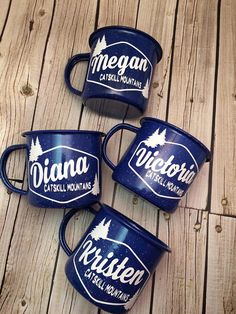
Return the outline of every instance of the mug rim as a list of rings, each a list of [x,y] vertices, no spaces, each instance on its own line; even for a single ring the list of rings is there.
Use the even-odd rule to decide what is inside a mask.
[[[211,160],[212,155],[210,151],[202,142],[192,135],[186,131],[176,126],[175,125],[157,118],[151,117],[143,117],[140,121],[141,126],[144,121],[145,123],[145,120],[149,120],[163,124],[168,126],[169,127],[186,136],[201,146],[202,148],[206,153],[206,162],[212,161]]]
[[[89,130],[79,130],[67,129],[59,130],[53,129],[55,130],[35,130],[27,131],[22,133],[22,136],[25,137],[29,135],[36,134],[83,134],[87,133],[98,134],[103,137],[106,135],[104,132]]]
[[[94,35],[98,32],[101,31],[109,29],[113,29],[126,30],[135,33],[137,33],[146,37],[153,41],[156,47],[157,62],[155,63],[157,63],[162,59],[163,51],[160,44],[159,43],[156,39],[147,33],[143,31],[129,26],[117,25],[108,25],[110,26],[105,26],[97,29],[90,35],[89,40],[89,44],[90,48],[92,47],[92,43]]]
[[[106,204],[102,203],[101,206],[108,214],[113,216],[116,219],[122,224],[136,232],[142,237],[149,241],[150,242],[155,246],[164,250],[168,252],[172,252],[168,245],[154,235],[143,227],[131,219],[124,215],[120,212]]]

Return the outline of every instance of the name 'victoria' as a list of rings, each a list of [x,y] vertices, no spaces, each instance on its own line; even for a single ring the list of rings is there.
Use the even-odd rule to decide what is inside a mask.
[[[172,177],[177,176],[177,180],[184,183],[189,184],[192,182],[196,174],[196,172],[192,170],[195,166],[193,163],[188,169],[185,162],[181,164],[175,163],[174,162],[175,157],[176,156],[172,155],[166,160],[158,156],[160,152],[158,150],[154,152],[150,151],[145,148],[140,148],[136,153],[135,155],[137,159],[136,161],[136,165],[137,167],[141,167],[143,166],[146,170],[150,169],[154,172],[167,175],[167,176],[171,178]]]

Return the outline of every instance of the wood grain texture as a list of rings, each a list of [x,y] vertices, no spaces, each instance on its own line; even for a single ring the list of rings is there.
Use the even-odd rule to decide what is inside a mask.
[[[174,313],[197,314],[203,313],[204,274],[205,270],[206,242],[207,236],[207,225],[208,213],[204,211],[192,210],[190,209],[178,208],[174,214],[170,215],[161,213],[159,221],[159,230],[158,234],[161,239],[169,245],[172,250],[171,254],[166,254],[162,259],[156,270],[154,291],[153,306],[155,313],[162,314]]]
[[[71,0],[70,2],[60,1],[55,8],[55,15],[45,57],[45,64],[40,87],[38,99],[38,105],[36,109],[34,123],[34,129],[78,129],[82,106],[81,98],[70,93],[64,82],[64,69],[68,58],[77,53],[81,52],[88,51],[88,40],[89,36],[94,29],[96,14],[96,9],[97,5],[96,1],[75,1]],[[81,73],[75,73],[78,79]],[[84,71],[85,67],[81,70]]]
[[[26,198],[22,198],[18,213],[10,248],[5,273],[4,283],[1,294],[0,303],[0,309],[1,313],[46,313],[50,291],[51,282],[55,260],[57,255],[58,241],[58,228],[61,218],[57,210],[50,210],[33,208],[28,206]]]
[[[49,30],[52,13],[53,1],[21,1],[21,14],[19,14],[19,8],[18,1],[12,0],[9,12],[5,21],[5,25],[0,44],[0,82],[1,86],[0,93],[0,142],[1,152],[8,146],[14,143],[22,142],[21,132],[31,129],[32,122],[39,83],[44,52],[44,48]],[[8,252],[19,201],[19,195],[7,194],[6,188],[1,185],[0,188],[0,259],[0,282],[2,282]],[[24,159],[23,154],[14,154],[9,158],[8,167],[8,174],[10,178],[22,179],[24,171]],[[43,17],[39,11],[43,8],[46,13]],[[30,21],[34,21],[33,25],[33,29],[29,30]],[[20,187],[23,185],[18,183],[17,186]]]
[[[180,0],[179,4],[174,47],[174,52],[169,106],[168,111],[168,121],[180,127],[195,136],[210,148],[211,144],[212,121],[213,109],[214,84],[215,70],[216,41],[217,21],[217,0],[203,1],[193,0],[195,1]],[[208,189],[209,164],[205,164],[203,168],[193,184],[190,191],[182,201],[180,205],[201,209],[205,209],[207,205]]]
[[[151,86],[150,97],[145,115],[146,116],[153,116],[165,120],[167,107],[170,76],[171,61],[174,35],[177,9],[177,1],[173,0],[163,1],[149,1],[149,6],[145,0],[141,0],[140,5],[137,23],[137,28],[146,32],[155,38],[160,44],[163,51],[163,55],[161,61],[157,65],[154,74],[153,81]],[[136,124],[138,120],[136,119]]]
[[[236,261],[236,220],[235,218],[219,216],[210,214],[209,217],[209,232],[208,255],[207,284],[206,307],[206,314],[213,314],[217,313],[228,314],[236,313],[236,267],[235,269]]]
[[[236,2],[234,1],[225,0],[221,2],[219,44],[219,56],[218,79],[217,86],[216,109],[215,136],[214,148],[213,165],[212,200],[211,204],[212,212],[222,214],[232,215],[236,216],[236,182],[235,178],[236,170],[236,141],[235,137],[236,131],[236,91],[235,87],[236,81],[236,40],[235,36],[236,28]]]

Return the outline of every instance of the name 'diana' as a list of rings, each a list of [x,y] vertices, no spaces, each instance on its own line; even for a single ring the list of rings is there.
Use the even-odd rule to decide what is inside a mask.
[[[68,179],[70,177],[74,177],[77,175],[85,174],[89,170],[89,166],[90,166],[88,162],[87,157],[79,157],[76,161],[72,160],[72,159],[63,163],[55,163],[49,166],[49,160],[50,159],[46,158],[43,166],[40,162],[35,162],[31,165],[30,170],[30,175],[32,175],[34,188],[38,188],[42,183],[46,184],[52,182],[60,181],[64,179]]]

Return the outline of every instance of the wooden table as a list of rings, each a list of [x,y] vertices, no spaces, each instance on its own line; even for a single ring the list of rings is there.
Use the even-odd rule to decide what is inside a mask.
[[[139,28],[154,36],[162,44],[164,55],[156,69],[152,85],[149,106],[145,115],[166,119],[196,136],[213,150],[213,161],[205,165],[201,173],[188,194],[182,201],[178,210],[172,215],[165,214],[133,194],[114,184],[111,178],[111,170],[103,166],[103,200],[135,220],[169,244],[173,252],[165,255],[152,278],[131,312],[143,314],[150,313],[192,313],[236,313],[236,140],[236,1],[232,0],[131,0],[0,0],[0,132],[1,153],[10,144],[23,142],[21,132],[32,129],[86,129],[106,131],[126,118],[112,119],[103,115],[103,103],[99,104],[100,116],[83,106],[80,98],[71,94],[65,86],[63,79],[63,71],[68,58],[74,54],[88,51],[88,36],[97,28],[105,25],[120,24]],[[5,314],[14,313],[83,313],[98,313],[97,308],[86,301],[71,287],[64,274],[64,267],[67,257],[58,245],[58,228],[65,211],[61,209],[40,209],[29,206],[25,197],[10,193],[1,183],[0,188],[0,279],[1,287],[0,312]],[[9,162],[8,174],[16,186],[27,185],[24,181],[24,152],[13,155]],[[68,235],[71,245],[76,243],[92,219],[90,213],[80,213],[71,223]],[[114,141],[120,144],[120,150],[110,147],[110,154],[115,162],[130,141],[129,133],[115,135]],[[85,63],[74,73],[82,85],[86,69]],[[138,119],[129,122],[138,125]]]

